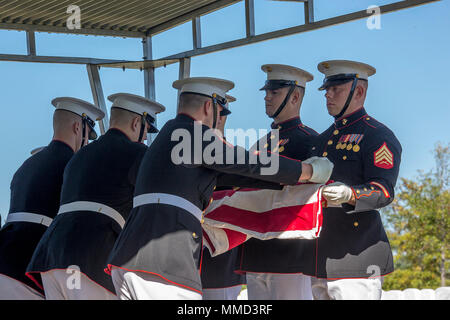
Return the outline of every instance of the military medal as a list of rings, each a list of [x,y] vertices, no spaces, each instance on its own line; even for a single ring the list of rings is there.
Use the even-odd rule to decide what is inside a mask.
[[[354,152],[358,152],[360,151],[360,147],[359,144],[361,141],[364,135],[357,135],[355,142],[355,146],[354,144],[353,149]]]
[[[351,134],[349,138],[349,144],[348,144],[346,149],[349,151],[352,150],[353,146],[352,143],[355,142],[356,139],[358,135],[354,134]]]
[[[347,142],[349,139],[350,135],[345,135],[344,138],[343,143],[341,147],[342,151],[343,150],[347,147]]]
[[[338,145],[337,143],[336,148],[338,150],[343,149],[343,142],[345,138],[345,135],[344,135],[340,137],[338,141]]]

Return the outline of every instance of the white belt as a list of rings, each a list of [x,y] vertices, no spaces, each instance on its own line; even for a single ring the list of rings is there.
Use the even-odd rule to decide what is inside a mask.
[[[12,213],[8,214],[7,219],[5,223],[16,222],[26,222],[35,223],[43,225],[47,227],[52,223],[53,219],[48,217],[44,215],[37,214],[25,212],[19,212],[15,213]]]
[[[200,209],[189,201],[181,197],[174,195],[163,193],[147,193],[149,194],[144,194],[134,197],[133,202],[133,207],[135,208],[142,205],[151,204],[155,203],[162,204],[172,205],[183,209],[187,211],[197,218],[200,222],[202,218],[202,210]]]
[[[77,211],[88,211],[100,213],[106,215],[114,220],[123,228],[125,224],[125,220],[119,212],[112,208],[103,204],[87,201],[77,201],[69,203],[60,206],[58,214]]]

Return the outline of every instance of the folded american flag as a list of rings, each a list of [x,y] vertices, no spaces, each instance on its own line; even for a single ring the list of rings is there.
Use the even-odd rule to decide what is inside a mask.
[[[243,243],[252,237],[263,240],[274,239],[314,239],[319,236],[322,226],[322,200],[321,189],[324,185],[307,183],[293,186],[286,186],[281,190],[240,189],[236,191],[229,190],[214,192],[213,201],[205,213],[203,227],[204,244],[213,256],[221,254]]]

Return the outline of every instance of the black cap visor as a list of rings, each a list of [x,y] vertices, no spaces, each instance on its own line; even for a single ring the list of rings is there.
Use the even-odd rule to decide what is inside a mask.
[[[83,120],[87,125],[89,128],[88,139],[91,140],[95,140],[99,137],[98,136],[94,128],[95,128],[95,121],[94,121],[89,117],[84,115]]]
[[[160,131],[156,128],[155,123],[155,118],[152,116],[148,114],[147,114],[145,118],[147,123],[148,123],[149,127],[147,132],[150,133],[157,133]]]
[[[274,90],[294,85],[298,86],[297,82],[296,81],[286,80],[267,80],[265,83],[264,87],[263,87],[259,90]]]
[[[352,81],[357,78],[357,74],[337,74],[339,75],[335,75],[328,77],[325,78],[322,85],[318,90],[323,91],[321,90],[326,90],[331,87],[344,84],[349,82]]]

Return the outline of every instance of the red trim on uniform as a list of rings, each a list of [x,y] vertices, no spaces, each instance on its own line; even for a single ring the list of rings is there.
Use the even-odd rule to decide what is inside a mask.
[[[296,159],[295,159],[282,155],[281,155],[278,153],[274,153],[269,150],[266,151],[271,154],[273,154],[271,153],[278,155],[280,157],[287,158],[285,159],[293,160],[300,163],[303,161]]]
[[[202,292],[198,290],[188,286],[177,283],[166,278],[159,274],[153,272],[142,270],[129,269],[121,267],[114,265],[108,264],[107,267],[108,268],[110,272],[113,267],[117,268],[131,272],[135,272],[133,273],[140,272],[158,276],[165,280],[166,281],[175,285],[191,290],[200,293],[198,294],[202,294]]]
[[[341,120],[345,118],[347,118],[358,112],[365,107],[363,106],[359,108],[353,112],[349,114],[344,115],[339,118],[335,120],[335,122],[339,122]]]
[[[298,126],[298,128],[304,132],[309,136],[312,134],[310,133],[301,126]]]
[[[41,292],[38,291],[27,284],[21,281],[7,275],[6,274],[0,273],[0,275],[4,276],[10,279],[18,282],[24,285],[28,288],[35,292],[36,293],[42,296],[44,295],[43,292]],[[43,289],[41,285],[40,285],[32,279],[31,278],[39,288],[43,291]]]
[[[340,130],[344,128],[348,127],[359,121],[368,115],[366,114],[364,115],[356,120],[355,120],[352,122],[346,125],[341,127],[337,127],[335,122],[334,126],[336,128],[334,129]]]
[[[357,193],[353,188],[352,186],[351,188],[354,194],[356,199],[359,200],[361,197],[366,196],[364,197],[369,197],[373,194],[372,193],[376,192],[379,193],[381,192],[377,190],[373,190],[368,194],[361,194],[358,198],[358,194]]]
[[[80,270],[80,274],[82,274],[89,280],[98,286],[102,288],[106,291],[116,296],[116,292],[112,292],[98,283],[92,279],[86,274]],[[25,273],[27,274],[28,277],[28,273],[38,273],[42,275],[42,274],[47,273],[51,271],[58,270],[66,270],[70,268],[53,268],[55,269],[50,269],[45,271],[39,272],[41,271],[33,271]],[[42,288],[43,290],[45,289],[43,288]],[[77,269],[72,269],[75,270]],[[32,280],[34,281],[33,278]]]
[[[376,182],[372,181],[374,182],[370,182],[368,183],[376,186],[380,188],[383,192],[386,198],[390,198],[390,195],[386,188],[381,184],[377,182]]]
[[[364,119],[364,122],[369,126],[375,129],[376,129],[378,128],[368,123],[366,119]]]
[[[282,121],[278,123],[273,123],[277,126],[278,126],[282,124],[290,121],[296,119],[300,119],[300,116],[296,116],[291,118],[290,118],[286,120]],[[274,129],[276,129],[275,127]]]
[[[280,130],[278,131],[281,133],[286,131],[291,130],[295,128],[302,126],[300,125],[296,125],[294,126]]]
[[[39,282],[32,274],[33,273],[39,273],[41,272],[36,272],[30,271],[32,272],[25,272],[25,275],[37,285],[40,289],[44,291],[44,288],[43,287]]]
[[[199,273],[200,276],[201,274],[202,267],[203,253],[204,248],[203,245],[203,236],[202,238],[201,247],[200,258]]]

